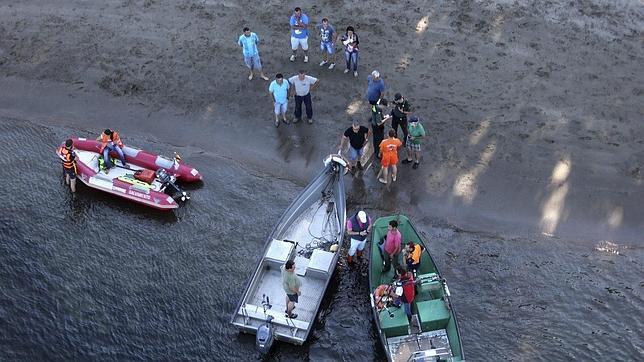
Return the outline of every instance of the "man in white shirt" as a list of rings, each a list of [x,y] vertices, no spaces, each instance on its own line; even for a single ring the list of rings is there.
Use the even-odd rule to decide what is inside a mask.
[[[301,120],[302,112],[302,101],[305,104],[307,117],[309,125],[313,123],[313,112],[310,92],[318,86],[319,82],[317,78],[307,75],[304,70],[300,70],[299,74],[288,79],[288,80],[291,85],[289,91],[291,95],[295,94],[295,111],[293,123],[297,123]]]

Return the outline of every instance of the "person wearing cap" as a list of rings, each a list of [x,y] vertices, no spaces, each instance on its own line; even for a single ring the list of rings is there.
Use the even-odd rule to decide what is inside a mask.
[[[252,80],[254,76],[253,69],[259,72],[262,79],[268,82],[269,78],[263,73],[261,61],[258,50],[259,38],[256,33],[250,31],[250,27],[243,27],[243,34],[239,36],[237,44],[242,48],[245,65],[249,68],[250,72],[248,79]]]
[[[412,116],[410,119],[409,128],[409,132],[407,137],[406,150],[406,159],[401,162],[405,164],[413,163],[412,169],[417,169],[419,165],[421,146],[421,142],[426,134],[424,128],[420,122],[418,116]]]
[[[403,136],[401,139],[405,147],[408,134],[408,116],[411,115],[411,107],[409,103],[400,93],[396,93],[394,97],[393,108],[391,112],[392,118],[392,127],[398,135],[398,127],[402,128]]]
[[[380,74],[377,70],[373,70],[366,80],[368,80],[368,84],[366,97],[368,101],[371,105],[376,105],[379,99],[380,99],[384,96],[385,84],[383,78],[382,80]]]
[[[380,147],[379,149],[380,144],[384,138],[385,123],[392,117],[389,114],[385,116],[383,110],[387,106],[388,102],[385,98],[381,98],[375,103],[377,104],[371,106],[371,123],[373,139],[373,144],[374,154],[376,158],[381,158]]]
[[[75,194],[76,188],[76,176],[77,174],[76,157],[73,146],[73,139],[67,139],[64,146],[59,147],[58,152],[59,156],[62,160],[63,172],[65,179],[65,183],[70,186],[71,192]]]
[[[98,152],[102,154],[104,163],[106,168],[105,170],[106,174],[113,165],[109,156],[110,151],[115,152],[118,156],[121,162],[123,167],[127,167],[125,156],[122,149],[124,146],[117,131],[108,128],[103,131],[103,133],[96,139],[101,141],[101,146]]]
[[[362,258],[363,251],[367,240],[367,235],[371,232],[372,226],[372,221],[365,211],[360,210],[346,221],[346,227],[347,233],[350,237],[350,246],[347,259],[349,265],[353,265],[353,256],[357,254],[357,258]]]
[[[349,143],[349,162],[350,170],[353,174],[357,163],[357,168],[362,171],[363,167],[360,160],[364,152],[364,148],[368,141],[369,129],[366,127],[360,125],[359,121],[353,119],[351,127],[347,128],[341,138],[340,151],[343,151],[348,139]]]
[[[286,261],[285,265],[281,266],[282,285],[286,295],[285,302],[286,308],[285,312],[287,318],[296,319],[298,314],[292,312],[295,307],[295,303],[298,303],[298,297],[302,294],[300,289],[302,284],[295,272],[295,263],[293,259]]]

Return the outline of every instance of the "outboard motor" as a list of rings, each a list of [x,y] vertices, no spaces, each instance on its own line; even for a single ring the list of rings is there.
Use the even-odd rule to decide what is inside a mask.
[[[165,193],[169,195],[176,200],[180,200],[184,202],[190,199],[190,196],[176,185],[176,177],[170,174],[164,169],[161,168],[156,171],[156,178],[162,183],[163,187]]]
[[[270,350],[275,339],[274,336],[274,332],[272,322],[273,318],[271,315],[267,315],[266,319],[266,323],[259,326],[256,333],[256,348],[263,354],[267,354]],[[262,304],[264,311],[265,316],[266,314],[266,310],[272,307],[268,296],[263,295]]]

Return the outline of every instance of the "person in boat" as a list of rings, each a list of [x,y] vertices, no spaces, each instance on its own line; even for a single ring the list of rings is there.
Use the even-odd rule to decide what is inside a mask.
[[[416,244],[412,242],[408,242],[405,251],[405,258],[407,266],[407,270],[413,272],[417,272],[420,265],[420,260],[422,253],[423,248],[420,244]]]
[[[403,290],[402,296],[400,297],[404,308],[407,315],[408,320],[411,321],[412,313],[411,305],[415,298],[415,291],[414,278],[412,273],[401,266],[396,269],[398,277],[396,283],[396,284],[402,286]]]
[[[118,156],[124,166],[126,166],[125,155],[122,150],[123,144],[119,136],[118,132],[110,129],[105,129],[101,135],[96,139],[101,141],[101,146],[99,152],[102,154],[106,169],[108,169],[113,166],[109,156],[110,151],[114,151]]]
[[[77,173],[76,156],[73,146],[73,139],[67,139],[64,146],[59,147],[58,152],[62,160],[63,171],[65,178],[65,183],[70,186],[71,192],[75,194],[76,186],[76,177]]]
[[[400,306],[400,301],[399,297],[395,293],[395,289],[392,285],[388,284],[383,284],[378,286],[374,292],[374,300],[377,310],[379,311],[390,305]]]
[[[297,314],[292,312],[296,305],[294,304],[298,302],[298,298],[301,293],[300,289],[301,285],[301,281],[295,273],[295,264],[294,260],[289,260],[281,267],[282,285],[286,294],[285,302],[286,306],[286,317],[293,319],[297,318]]]
[[[347,260],[349,265],[353,265],[353,256],[357,254],[358,259],[362,259],[362,255],[367,239],[367,235],[371,232],[372,226],[372,221],[365,211],[361,210],[347,220],[346,225],[347,234],[350,236],[350,247],[348,253]]]
[[[395,220],[390,220],[388,227],[388,231],[385,237],[378,243],[383,257],[384,265],[382,272],[386,273],[390,271],[392,262],[395,270],[399,265],[399,259],[402,248],[402,236],[398,228],[398,222]]]

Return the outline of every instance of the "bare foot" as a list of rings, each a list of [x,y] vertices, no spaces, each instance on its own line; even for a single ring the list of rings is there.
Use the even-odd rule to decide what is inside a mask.
[[[248,80],[252,80],[253,78],[253,74],[252,73],[248,76]]]
[[[263,80],[268,81],[269,79],[268,77],[263,74],[260,75],[260,76]]]

